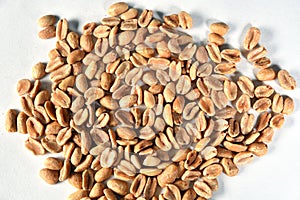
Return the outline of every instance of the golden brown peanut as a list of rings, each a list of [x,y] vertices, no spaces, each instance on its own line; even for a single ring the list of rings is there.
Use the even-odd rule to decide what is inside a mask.
[[[259,42],[261,33],[259,29],[255,27],[250,27],[252,28],[249,28],[244,39],[244,43],[243,44],[245,49],[248,50],[252,50],[258,43]]]
[[[49,184],[56,184],[58,181],[59,175],[59,171],[55,170],[53,170],[45,168],[39,171],[41,172],[39,174],[42,179]]]
[[[254,62],[266,56],[267,52],[267,51],[264,46],[259,46],[261,47],[257,47],[253,49],[248,53],[247,58],[249,62]]]
[[[56,35],[56,27],[51,25],[52,26],[49,26],[42,30],[38,33],[39,38],[43,39],[47,39],[54,38]]]
[[[227,175],[231,177],[236,176],[238,174],[239,170],[237,166],[233,163],[232,159],[228,158],[223,158],[220,163],[221,163],[222,167],[223,165],[224,173]]]
[[[261,81],[268,81],[276,79],[276,72],[273,70],[275,69],[273,69],[269,67],[270,68],[266,68],[261,70],[256,74],[256,78]]]
[[[220,35],[216,33],[210,33],[209,32],[208,39],[210,43],[214,43],[219,46],[223,45],[225,43],[225,39]]]
[[[209,28],[211,29],[209,30],[213,33],[216,33],[222,36],[223,36],[228,32],[229,28],[230,27],[226,24],[222,22],[215,22],[217,23],[212,23]]]
[[[291,114],[294,110],[294,102],[292,98],[288,97],[287,96],[284,100],[284,103],[282,113],[287,115]]]
[[[63,164],[63,160],[56,158],[52,157],[48,157],[44,162],[44,163],[45,168],[52,170],[60,170],[62,168]]]
[[[57,41],[58,40],[62,40],[66,38],[68,31],[68,21],[66,19],[62,19],[60,20],[59,21],[57,25],[56,32]]]
[[[193,25],[192,17],[187,12],[183,11],[181,11],[181,13],[180,11],[178,15],[179,21],[179,26],[183,28],[184,29],[191,29]]]
[[[7,132],[16,132],[17,130],[17,118],[18,112],[16,110],[10,109],[6,112],[5,121],[5,128]]]
[[[32,68],[32,77],[36,80],[43,78],[46,75],[45,68],[46,67],[44,63],[38,62],[40,63],[35,64]]]
[[[129,190],[128,185],[125,181],[123,181],[116,179],[109,179],[107,183],[107,187],[113,191],[118,194],[123,195],[127,194],[128,190]]]
[[[209,56],[213,62],[214,61],[216,63],[220,63],[222,58],[221,57],[220,51],[218,46],[214,43],[209,43],[211,44],[206,45],[206,49],[209,55]]]
[[[50,26],[55,24],[57,20],[57,17],[53,15],[45,15],[41,17],[37,20],[39,21],[37,22],[39,26],[43,28],[46,27]]]
[[[127,11],[128,9],[128,5],[124,2],[119,2],[115,3],[109,6],[108,10],[107,11],[107,12],[109,15],[115,17],[113,16],[117,16]]]
[[[284,70],[280,70],[278,73],[278,80],[280,84],[281,87],[287,90],[294,90],[296,87],[296,82],[294,78],[290,75],[288,71]]]
[[[165,23],[169,26],[173,28],[174,28],[178,27],[179,23],[179,19],[177,14],[171,14],[173,15],[165,16],[163,18]]]
[[[255,155],[260,157],[261,156],[265,156],[263,155],[267,154],[268,150],[268,148],[266,144],[259,142],[255,142],[257,143],[253,143],[249,145],[248,150],[249,151],[253,153]]]

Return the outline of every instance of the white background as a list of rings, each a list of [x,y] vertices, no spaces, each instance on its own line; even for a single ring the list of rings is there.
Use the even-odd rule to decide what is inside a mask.
[[[39,178],[38,173],[41,168],[44,157],[35,157],[23,147],[26,136],[15,133],[6,133],[3,127],[5,111],[9,108],[20,108],[19,99],[15,91],[17,80],[31,77],[31,67],[38,61],[47,62],[47,52],[54,47],[55,40],[42,41],[37,36],[39,29],[35,21],[44,14],[55,14],[71,21],[71,29],[75,30],[80,29],[85,22],[98,21],[105,15],[105,10],[112,1],[91,0],[87,1],[81,0],[66,0],[62,1],[46,0],[41,1],[35,0],[24,1],[20,0],[0,0],[0,84],[0,200],[14,200],[18,199],[27,200],[44,199],[42,200],[64,199],[75,190],[66,183],[49,186]],[[132,6],[142,9],[146,8],[155,10],[168,14],[177,13],[181,10],[189,11],[194,18],[195,27],[191,33],[198,40],[204,41],[208,32],[207,23],[212,20],[222,20],[230,25],[230,31],[226,38],[234,47],[239,47],[239,38],[245,27],[251,24],[260,28],[262,32],[262,39],[261,43],[265,45],[269,52],[269,56],[275,64],[290,71],[294,75],[300,86],[300,72],[299,68],[300,48],[300,16],[299,12],[300,1],[296,0],[275,1],[261,0],[248,1],[196,0],[192,1],[188,0],[173,1],[165,0],[140,1],[129,1]],[[263,200],[267,199],[282,200],[286,199],[293,200],[300,200],[300,160],[299,151],[300,136],[299,109],[299,85],[296,90],[292,92],[282,91],[294,98],[296,104],[295,113],[286,118],[286,123],[283,129],[277,131],[268,153],[265,157],[257,159],[251,164],[241,169],[237,177],[230,178],[222,176],[220,182],[220,188],[213,198],[219,200]]]

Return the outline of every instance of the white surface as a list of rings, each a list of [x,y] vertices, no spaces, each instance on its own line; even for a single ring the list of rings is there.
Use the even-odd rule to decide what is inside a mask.
[[[79,31],[85,22],[98,21],[104,16],[104,9],[108,7],[110,1],[91,0],[87,1],[71,0],[58,1],[48,0],[39,1],[35,0],[26,1],[18,0],[0,0],[0,21],[1,27],[0,36],[1,40],[0,51],[1,55],[0,72],[0,116],[0,200],[14,200],[18,199],[27,200],[41,199],[45,200],[56,199],[65,199],[74,189],[66,183],[53,186],[46,185],[37,175],[42,166],[43,157],[35,157],[25,150],[24,143],[26,137],[20,134],[6,133],[3,127],[4,114],[8,108],[20,108],[18,99],[15,90],[17,80],[31,77],[31,66],[39,61],[46,62],[48,51],[54,47],[54,40],[44,41],[37,38],[38,28],[35,21],[44,14],[54,14],[72,21],[71,29],[75,30],[77,19]],[[195,27],[192,32],[196,39],[204,40],[207,33],[207,21],[214,19],[221,20],[229,24],[231,28],[226,38],[234,47],[240,47],[237,39],[249,23],[260,28],[262,32],[262,42],[269,51],[268,55],[274,63],[290,71],[296,78],[300,86],[299,58],[300,54],[300,16],[299,11],[300,1],[296,0],[274,1],[263,0],[245,1],[224,1],[220,0],[192,1],[187,0],[174,1],[163,0],[155,1],[140,0],[136,2],[130,1],[134,7],[153,9],[168,14],[176,13],[181,10],[185,10],[193,14]],[[219,200],[263,200],[268,199],[281,200],[285,199],[294,200],[300,200],[299,182],[300,178],[300,167],[299,146],[300,136],[299,109],[299,85],[294,92],[283,92],[293,97],[296,103],[296,110],[294,114],[288,117],[283,129],[277,131],[269,152],[265,157],[257,159],[251,164],[243,168],[237,177],[231,178],[223,176],[220,181],[220,188],[213,198]]]

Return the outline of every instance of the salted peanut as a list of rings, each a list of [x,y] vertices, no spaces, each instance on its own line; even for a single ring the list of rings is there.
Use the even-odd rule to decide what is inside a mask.
[[[6,112],[5,119],[5,128],[7,132],[16,132],[17,130],[17,118],[18,112],[16,110],[10,109]]]
[[[183,181],[194,181],[198,179],[201,175],[201,172],[197,170],[194,171],[188,170],[186,171],[185,171],[181,178]]]
[[[28,117],[24,112],[20,112],[17,116],[16,121],[17,130],[15,130],[19,133],[23,133],[23,134],[27,133],[27,129],[26,122],[28,118]],[[8,120],[10,121],[11,124],[13,121],[13,119]],[[6,130],[9,132],[10,132],[7,128]],[[12,125],[8,125],[11,126],[13,127],[13,123]],[[6,121],[5,124],[8,124]],[[14,132],[16,131],[11,130]],[[10,127],[9,129],[11,129]]]
[[[124,46],[128,44],[134,39],[135,33],[132,31],[125,31],[121,32],[118,36],[118,43],[120,46]]]
[[[203,181],[209,185],[209,186],[213,192],[218,190],[219,189],[219,185],[217,177],[216,179],[209,179],[206,177],[202,177]]]
[[[88,193],[89,195],[88,191],[80,189],[78,190],[77,191],[73,193],[68,196],[67,200],[80,200],[85,197],[88,197]]]
[[[73,152],[70,160],[71,162],[74,166],[78,166],[80,164],[82,157],[81,148],[77,147],[76,147]]]
[[[139,43],[136,47],[136,49],[135,49],[137,53],[138,53],[146,58],[150,58],[154,56],[155,52],[155,50],[147,45],[142,43],[140,45]]]
[[[103,196],[98,199],[103,200],[117,200],[117,198],[115,194],[114,195],[113,191],[107,188],[103,190],[104,196]]]
[[[162,24],[161,20],[153,18],[149,24],[147,28],[149,32],[150,33],[152,34],[158,31],[160,28]]]
[[[178,187],[172,184],[167,184],[166,187],[166,189],[163,194],[164,198],[168,199],[181,200],[181,196],[180,191]]]
[[[58,153],[62,151],[62,146],[58,145],[56,141],[56,136],[54,135],[46,135],[42,140],[41,138],[42,145],[45,149],[46,150],[49,152],[54,153]]]
[[[241,152],[247,150],[247,146],[245,146],[241,144],[236,144],[226,141],[224,141],[223,145],[225,145],[223,146],[229,150],[236,152]]]
[[[68,54],[67,58],[67,62],[70,64],[73,64],[77,62],[82,60],[85,54],[84,51],[83,51],[79,49],[73,51],[69,54]]]
[[[144,188],[143,195],[146,199],[149,199],[154,196],[157,186],[157,179],[155,177],[153,178],[148,177],[147,180],[147,181]]]
[[[282,113],[283,114],[289,115],[290,114],[294,111],[294,102],[292,98],[288,97],[287,96],[284,100],[283,108]]]
[[[65,19],[61,19],[60,21],[59,19],[56,30],[56,34],[57,40],[64,40],[66,38],[68,31],[68,21]]]
[[[52,169],[43,168],[45,169],[40,170],[39,174],[42,179],[49,184],[56,184],[58,181],[59,175],[59,171],[55,170],[50,170]]]
[[[269,58],[265,57],[261,58],[257,60],[253,63],[253,66],[256,68],[263,69],[268,68],[271,64],[271,60]]]
[[[284,115],[282,114],[276,114],[271,118],[270,122],[270,126],[271,128],[275,128],[279,129],[282,128],[283,125],[285,120],[284,117]]]
[[[228,105],[226,107],[221,110],[217,110],[215,114],[215,117],[218,119],[227,119],[234,118],[236,114],[237,110],[236,112],[236,109]]]
[[[82,172],[90,167],[90,166],[93,161],[94,157],[90,154],[88,154],[84,160],[77,166],[76,167],[74,170],[74,172]]]
[[[215,115],[215,110],[213,102],[209,97],[202,97],[198,103],[199,106],[201,110],[203,110],[207,115],[211,116]]]
[[[191,43],[189,44],[180,52],[179,56],[179,60],[190,60],[193,56],[195,53],[197,48],[195,44]]]
[[[261,33],[259,29],[255,27],[250,27],[248,30],[244,39],[244,43],[243,44],[245,49],[247,50],[251,50],[255,47],[256,47],[260,39]]]
[[[144,27],[148,26],[148,25],[152,19],[153,15],[153,11],[151,10],[144,9],[140,15],[138,19],[138,24],[140,27]]]
[[[46,67],[44,63],[38,62],[40,63],[35,64],[32,68],[32,77],[36,80],[43,78],[46,75],[45,68]]]
[[[256,87],[254,91],[255,96],[258,98],[269,97],[274,93],[274,89],[269,85],[262,85],[257,87]]]
[[[66,78],[70,75],[72,70],[72,66],[70,64],[66,64],[62,66],[58,69],[50,73],[50,80],[54,83],[54,87],[53,90],[55,89],[60,81]]]
[[[102,19],[101,22],[103,25],[111,26],[112,27],[116,26],[120,24],[121,20],[119,17],[106,17]]]
[[[221,51],[221,57],[227,61],[233,63],[235,63],[240,62],[241,58],[240,57],[240,51],[237,49],[225,49]]]
[[[234,157],[234,153],[231,151],[225,148],[218,146],[216,147],[218,152],[217,156],[221,158],[232,158]]]
[[[195,169],[201,164],[202,160],[201,156],[199,155],[197,151],[193,150],[194,151],[191,151],[187,154],[186,159],[184,163],[184,167],[188,170],[193,170]]]
[[[82,174],[82,188],[85,190],[91,190],[94,184],[94,174],[93,170],[89,169],[85,170],[84,170]]]
[[[43,147],[39,141],[34,139],[30,137],[25,141],[25,147],[35,155],[42,155],[46,153],[45,149]]]
[[[109,179],[107,183],[107,187],[113,191],[118,194],[123,195],[127,194],[128,190],[129,190],[128,185],[125,181],[120,180],[116,179]]]
[[[195,54],[196,60],[201,63],[205,63],[208,62],[208,55],[206,50],[204,46],[199,46]]]
[[[86,52],[91,52],[94,48],[94,44],[92,35],[81,35],[80,40],[79,42],[82,49]]]
[[[157,179],[158,183],[161,187],[165,187],[168,184],[173,183],[178,176],[178,166],[176,164],[172,164],[170,165],[166,168],[165,168],[161,174],[157,176]]]
[[[37,22],[38,25],[43,28],[46,27],[50,26],[55,24],[57,20],[57,17],[54,15],[45,15],[41,17],[40,17]]]
[[[217,154],[217,149],[215,147],[211,146],[207,146],[202,150],[201,154],[204,160],[208,160],[216,156]]]
[[[173,15],[165,16],[163,18],[165,23],[172,28],[174,28],[178,27],[179,23],[179,18],[177,14],[171,14]]]
[[[257,100],[256,100],[254,104],[253,103],[253,108],[258,112],[263,112],[267,110],[271,107],[272,103],[270,99],[268,98],[261,98]]]
[[[240,128],[243,135],[244,133],[244,135],[248,133],[253,129],[254,125],[255,119],[253,114],[250,114],[244,113],[241,119],[240,124]]]
[[[94,29],[93,34],[96,38],[105,38],[109,36],[111,29],[111,27],[104,25],[99,25]]]
[[[235,63],[225,62],[226,63],[221,63],[217,65],[214,69],[214,72],[220,74],[232,74],[236,71],[236,67]]]
[[[228,125],[229,123],[228,132],[229,136],[233,137],[237,137],[240,133],[240,126],[237,120],[234,119],[230,119]],[[246,118],[249,116],[247,114],[243,114],[242,119],[243,117]],[[246,117],[243,115],[247,115]]]
[[[214,43],[219,46],[223,45],[225,43],[225,39],[220,35],[216,33],[209,33],[208,37],[208,41],[211,43]]]
[[[161,41],[156,44],[156,49],[157,51],[160,56],[161,57],[165,58],[169,58],[171,56],[171,52],[168,47],[168,43],[165,41]]]
[[[96,172],[95,176],[95,180],[100,183],[108,179],[113,173],[112,169],[110,168],[101,168],[100,170]]]
[[[287,70],[280,70],[278,73],[278,80],[281,87],[287,90],[294,90],[296,87],[296,83],[295,79],[291,76]]]
[[[248,147],[248,151],[252,152],[255,155],[260,157],[266,155],[268,151],[268,146],[265,144],[261,142],[257,142],[250,144]]]
[[[22,79],[18,81],[17,86],[17,92],[19,95],[20,96],[27,94],[30,90],[31,88],[31,84],[30,80],[26,79]]]
[[[74,187],[78,189],[82,189],[82,174],[80,173],[74,173],[70,174],[70,175],[68,179],[68,182]]]
[[[233,160],[233,164],[234,163],[238,166],[242,166],[248,164],[253,161],[254,157],[254,154],[253,153],[248,151],[243,151],[245,152],[240,152],[234,156]]]
[[[172,53],[177,54],[181,53],[181,51],[182,51],[177,39],[175,38],[173,38],[169,40],[168,43],[168,48]]]
[[[193,186],[194,191],[201,197],[205,198],[206,199],[210,199],[212,196],[212,191],[210,187],[203,181],[196,181]]]
[[[63,164],[63,160],[56,158],[52,157],[48,157],[44,162],[44,163],[45,168],[52,170],[60,170],[62,168]]]
[[[32,88],[30,92],[29,91],[29,96],[30,98],[34,98],[37,94],[39,91],[41,87],[41,82],[39,80],[35,80]]]
[[[232,81],[226,80],[224,82],[224,93],[229,101],[232,101],[236,99],[237,95],[237,89],[238,89],[236,84]]]
[[[51,95],[51,100],[55,106],[56,105],[59,106],[63,108],[69,108],[71,104],[71,102],[70,98],[66,93],[61,90],[57,88]]]
[[[119,106],[117,101],[111,98],[113,97],[109,96],[104,96],[104,97],[100,99],[100,104],[104,107],[111,110],[116,110]]]
[[[104,194],[103,191],[105,187],[105,185],[101,183],[95,183],[91,190],[90,189],[89,197],[94,198],[98,198],[102,196]]]
[[[29,117],[26,122],[27,129],[28,133],[32,138],[36,138],[43,135],[44,133],[44,127],[42,123],[37,119],[33,117]],[[15,122],[15,126],[16,128],[16,124]],[[16,118],[16,113],[15,116]]]
[[[61,169],[60,170],[59,181],[63,181],[67,179],[70,175],[71,171],[71,164],[69,160],[65,160],[63,165]]]
[[[117,167],[120,171],[129,176],[135,176],[137,171],[136,170],[135,166],[133,164],[132,165],[130,161],[125,160],[121,160]]]
[[[247,60],[250,62],[254,62],[266,56],[267,52],[267,51],[264,46],[259,46],[261,47],[257,47],[253,49],[249,52],[247,56]]]
[[[128,9],[128,5],[124,2],[118,2],[116,3],[115,3],[109,6],[108,10],[107,11],[107,12],[109,15],[114,17],[119,15],[127,11]]]
[[[69,46],[73,49],[77,49],[79,46],[79,35],[77,33],[73,32],[69,32],[66,39],[68,43]],[[88,30],[83,30],[86,31]]]
[[[138,10],[134,8],[132,8],[128,9],[126,12],[122,13],[119,17],[123,20],[126,20],[136,18],[138,14]]]
[[[251,107],[251,102],[250,98],[248,94],[243,94],[237,99],[236,104],[236,108],[239,113],[241,113],[249,111]]]
[[[272,116],[271,114],[267,112],[263,112],[259,117],[258,124],[257,122],[256,129],[259,131],[261,131],[268,126],[270,120]]]
[[[238,167],[233,163],[232,159],[228,158],[223,158],[220,163],[223,167],[224,173],[229,176],[232,177],[237,175],[239,171]]]
[[[209,43],[211,44],[206,45],[206,49],[208,53],[208,54],[212,61],[216,63],[220,63],[222,58],[221,57],[220,51],[218,46],[214,43]]]
[[[176,85],[176,92],[179,94],[184,95],[190,91],[191,87],[191,78],[190,80],[189,76],[185,75],[182,75],[178,80],[177,84]]]
[[[268,67],[268,68],[263,69],[259,71],[256,75],[256,78],[261,81],[268,81],[276,79],[276,73],[273,68]]]
[[[269,127],[265,128],[262,132],[261,130],[261,134],[257,140],[257,142],[269,143],[272,142],[274,134],[275,133],[273,128]]]
[[[214,33],[216,33],[222,36],[223,36],[228,32],[229,28],[230,27],[226,24],[222,22],[215,22],[217,23],[212,23],[209,28],[210,28],[210,31]]]
[[[197,195],[195,191],[191,188],[186,191],[185,192],[182,197],[182,200],[192,200],[196,199]]]
[[[38,35],[40,39],[47,39],[54,38],[56,35],[56,27],[52,25],[50,26],[48,26],[39,32]]]
[[[219,164],[213,164],[208,166],[203,170],[203,174],[206,178],[210,179],[214,179],[216,178],[222,173],[223,169],[221,165]]]
[[[179,26],[183,28],[184,29],[191,29],[193,25],[192,17],[187,12],[183,11],[179,12],[178,16],[179,22]]]
[[[283,103],[283,98],[280,94],[276,93],[273,98],[272,103],[272,111],[275,113],[281,113],[283,109],[284,104]]]
[[[112,166],[116,160],[117,158],[117,153],[116,151],[109,148],[106,148],[102,153],[100,159],[100,163],[102,167],[108,168]]]
[[[146,176],[145,176],[141,174],[137,175],[139,176],[136,176],[131,185],[130,189],[130,193],[132,193],[136,198],[140,196],[142,194],[146,184]]]
[[[138,20],[136,19],[127,19],[129,20],[125,20],[121,22],[120,30],[124,31],[133,30],[139,30],[137,26],[138,26]]]
[[[254,85],[252,81],[249,77],[245,76],[240,76],[238,81],[237,82],[238,85],[241,91],[245,94],[248,94],[252,99],[254,96]]]

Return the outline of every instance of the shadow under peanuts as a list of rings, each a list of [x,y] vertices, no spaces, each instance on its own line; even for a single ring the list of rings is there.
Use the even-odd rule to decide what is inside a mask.
[[[78,29],[79,25],[79,21],[75,19],[72,19],[68,21],[69,26],[69,30],[77,32],[80,31]]]

